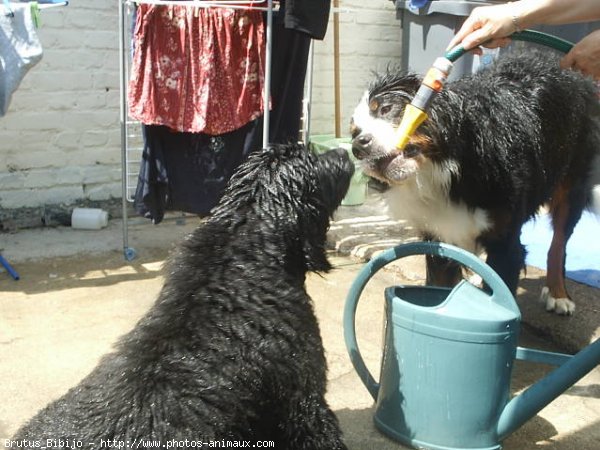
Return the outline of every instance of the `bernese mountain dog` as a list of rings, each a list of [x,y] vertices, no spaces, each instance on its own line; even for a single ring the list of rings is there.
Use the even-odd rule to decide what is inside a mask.
[[[352,149],[367,174],[387,184],[386,199],[392,216],[408,220],[424,239],[447,242],[473,252],[485,252],[487,263],[498,273],[514,294],[525,262],[525,250],[520,240],[521,227],[546,204],[552,219],[553,237],[548,254],[546,287],[541,291],[547,310],[564,315],[573,314],[575,307],[566,290],[564,276],[566,244],[591,196],[591,167],[600,150],[600,110],[596,85],[577,71],[559,69],[559,55],[550,51],[506,52],[485,69],[447,84],[433,102],[427,119],[417,130],[403,150],[395,149],[395,130],[401,119],[405,106],[411,101],[422,81],[418,75],[389,69],[376,77],[355,110],[351,121]],[[462,277],[461,266],[439,257],[427,257],[427,283],[450,287]]]

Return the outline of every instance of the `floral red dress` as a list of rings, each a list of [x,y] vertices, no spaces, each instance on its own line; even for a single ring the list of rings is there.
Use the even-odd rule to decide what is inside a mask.
[[[128,91],[129,115],[145,124],[164,125],[181,132],[200,132],[212,135],[219,135],[239,128],[263,113],[264,60],[265,56],[265,37],[262,13],[256,10],[217,8],[196,8],[185,6],[139,4],[134,34],[135,46]]]

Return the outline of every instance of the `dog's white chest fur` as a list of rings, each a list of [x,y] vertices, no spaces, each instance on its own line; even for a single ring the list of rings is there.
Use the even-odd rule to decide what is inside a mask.
[[[484,231],[490,228],[491,223],[485,210],[468,208],[464,203],[456,203],[451,201],[448,196],[448,191],[450,168],[441,169],[432,165],[431,170],[424,170],[416,177],[400,185],[393,186],[385,193],[390,215],[394,218],[408,220],[419,232],[426,232],[443,242],[455,245],[473,252],[478,252],[476,239]]]

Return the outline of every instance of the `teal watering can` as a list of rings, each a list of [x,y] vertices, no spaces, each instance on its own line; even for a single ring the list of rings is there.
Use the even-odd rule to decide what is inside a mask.
[[[512,294],[496,273],[475,255],[454,246],[432,242],[420,242],[401,245],[386,251],[366,264],[353,283],[346,302],[344,314],[344,330],[346,345],[355,369],[376,403],[374,422],[383,433],[405,444],[418,448],[443,450],[460,449],[500,449],[502,440],[600,363],[600,339],[573,356],[517,347],[521,315]],[[384,344],[379,383],[375,380],[367,368],[359,351],[355,331],[355,318],[359,297],[370,278],[385,265],[399,258],[419,254],[434,255],[457,261],[481,276],[488,289],[483,290],[465,281],[452,288],[425,286],[392,286],[385,290]],[[520,395],[509,400],[512,369],[515,358],[559,366]]]

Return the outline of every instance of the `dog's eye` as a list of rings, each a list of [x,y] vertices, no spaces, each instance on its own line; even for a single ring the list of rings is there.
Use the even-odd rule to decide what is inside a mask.
[[[392,106],[390,105],[382,105],[380,109],[379,110],[379,114],[383,116],[388,114],[392,110]]]
[[[415,157],[420,154],[420,150],[419,147],[412,145],[407,145],[403,151],[403,154],[405,158],[411,158]]]

